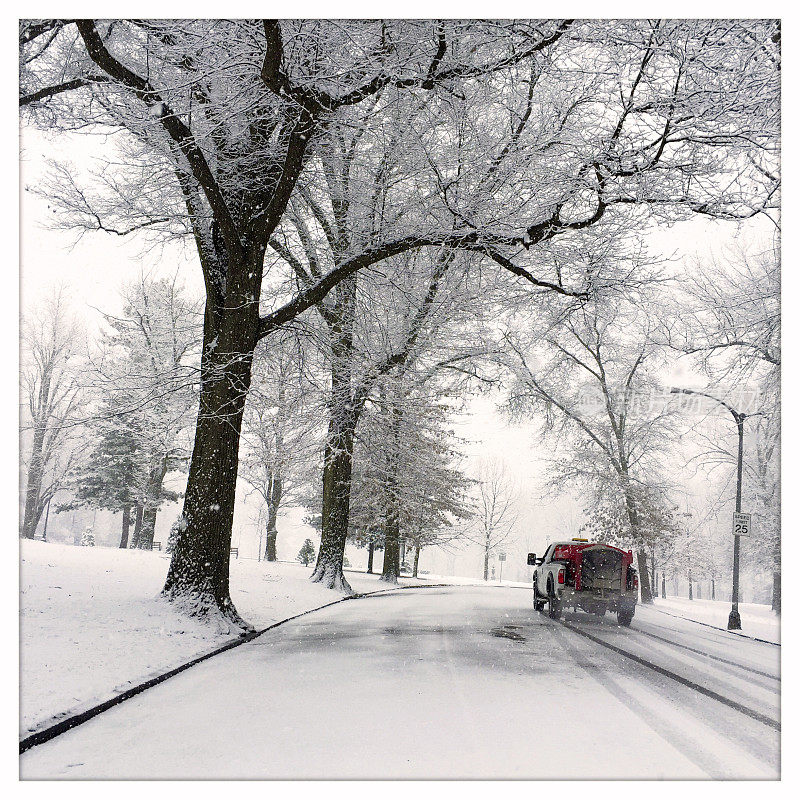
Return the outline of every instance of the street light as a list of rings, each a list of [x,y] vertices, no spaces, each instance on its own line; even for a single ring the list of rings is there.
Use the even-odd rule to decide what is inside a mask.
[[[749,416],[755,416],[739,412],[723,401],[706,393],[687,389],[671,388],[670,393],[675,394],[679,393],[702,396],[714,401],[728,410],[733,417],[737,426],[738,438],[736,508],[736,514],[741,512],[742,469],[743,461],[743,442],[744,420]],[[733,573],[732,594],[732,606],[727,625],[727,630],[741,630],[741,620],[738,608],[739,586],[740,536],[734,531]]]

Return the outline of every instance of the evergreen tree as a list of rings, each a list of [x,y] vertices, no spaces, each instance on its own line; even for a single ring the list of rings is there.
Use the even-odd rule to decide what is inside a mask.
[[[92,526],[88,526],[82,535],[81,542],[81,546],[95,547],[95,540]]]
[[[314,561],[316,554],[314,546],[311,540],[307,538],[298,554],[297,559],[299,561],[305,566],[309,566]]]
[[[366,410],[360,434],[356,440],[355,470],[352,482],[349,539],[359,546],[384,549],[383,579],[395,583],[400,571],[401,551],[413,546],[417,565],[421,548],[450,541],[458,534],[457,522],[467,519],[471,513],[469,494],[472,482],[457,469],[460,458],[448,419],[453,409],[425,384],[412,384],[413,388],[403,390],[386,382],[379,399]]]
[[[122,530],[119,548],[128,547],[132,510],[143,505],[147,471],[146,451],[144,446],[141,414],[120,415],[113,396],[108,396],[98,412],[99,421],[92,427],[94,444],[78,469],[71,473],[67,487],[73,495],[69,501],[58,505],[55,511],[62,512],[85,506],[122,513]]]
[[[170,553],[174,550],[178,543],[181,534],[185,527],[185,519],[181,516],[173,523],[170,529],[166,545],[165,552]]]
[[[198,302],[173,281],[142,278],[124,287],[122,316],[104,316],[109,327],[102,337],[95,378],[96,389],[103,400],[100,426],[105,433],[95,448],[97,465],[112,467],[108,477],[90,463],[79,477],[77,496],[87,495],[86,504],[122,510],[125,528],[125,502],[132,501],[136,507],[136,525],[130,546],[148,549],[152,547],[157,512],[164,501],[176,501],[180,494],[164,487],[164,479],[169,472],[185,469],[190,451],[188,432],[196,415],[197,389],[195,381],[201,324]]]

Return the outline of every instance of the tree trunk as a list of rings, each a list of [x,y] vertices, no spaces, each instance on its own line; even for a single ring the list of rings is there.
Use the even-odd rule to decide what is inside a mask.
[[[325,316],[332,336],[331,385],[328,432],[324,451],[321,543],[316,564],[311,576],[312,582],[319,582],[329,588],[352,593],[352,589],[343,574],[343,562],[349,522],[350,496],[353,465],[353,444],[359,412],[354,405],[352,381],[353,343],[353,327],[357,279],[354,274],[337,285],[336,311]]]
[[[130,546],[133,550],[139,547],[139,539],[140,541],[142,527],[144,510],[144,506],[142,502],[137,502],[135,509],[134,531]]]
[[[126,549],[128,545],[128,541],[130,528],[130,505],[125,504],[122,509],[122,531],[119,549]]]
[[[627,468],[624,468],[620,476],[622,481],[627,515],[635,541],[639,534],[639,527],[638,512],[632,495]],[[650,604],[654,602],[648,570],[646,553],[640,547],[637,551],[637,562],[639,574],[641,600],[642,604]]]
[[[322,531],[319,551],[315,568],[311,576],[312,582],[319,582],[329,588],[351,593],[352,589],[343,574],[343,562],[349,518],[350,492],[350,485],[352,473],[352,456],[354,432],[349,425],[343,424],[337,431],[335,436],[330,436],[325,448],[323,479]],[[332,418],[331,423],[338,422]]]
[[[258,333],[258,302],[252,302],[254,286],[237,286],[234,279],[243,272],[229,268],[226,306],[215,315],[209,302],[206,307],[199,409],[195,438],[182,514],[185,526],[174,549],[163,592],[168,599],[179,602],[189,613],[199,616],[219,615],[240,628],[249,629],[231,601],[229,589],[229,565],[241,426],[246,397],[250,384],[253,353]],[[260,271],[254,264],[252,274],[260,277]]]
[[[164,455],[151,470],[146,493],[147,499],[144,510],[140,534],[138,540],[139,549],[152,550],[153,545],[157,515],[159,509],[163,483],[167,469],[167,459]]]
[[[380,580],[397,584],[400,574],[401,560],[404,556],[404,542],[401,542],[400,531],[400,502],[398,490],[399,480],[399,465],[400,429],[402,418],[402,410],[397,404],[392,402],[390,408],[391,417],[390,448],[386,477],[386,503],[387,513],[384,540],[385,538],[383,568]]]
[[[374,541],[370,540],[368,544],[368,555],[367,574],[373,574],[374,557],[375,545]]]
[[[413,570],[413,577],[416,578],[418,577],[418,570],[420,554],[421,547],[417,546],[415,549],[414,561]]]
[[[400,541],[399,520],[396,511],[393,509],[387,518],[385,530],[385,541],[382,574],[380,580],[391,583],[398,583],[400,572]]]
[[[637,563],[639,571],[641,598],[642,604],[649,604],[653,603],[653,596],[651,590],[648,571],[646,554],[637,549]]]
[[[45,430],[43,426],[37,426],[35,430],[29,466],[27,475],[26,496],[21,534],[23,538],[33,539],[40,520],[44,505],[40,500],[44,467],[42,454],[44,445]]]
[[[270,485],[270,501],[268,505],[267,534],[265,555],[266,561],[277,562],[277,517],[282,495],[282,480],[280,475],[273,475]]]
[[[773,574],[772,597],[772,610],[781,615],[781,548],[780,537],[776,535],[776,539],[773,548]]]
[[[483,574],[484,581],[488,582],[489,574],[489,549],[487,545],[484,552],[484,576]]]

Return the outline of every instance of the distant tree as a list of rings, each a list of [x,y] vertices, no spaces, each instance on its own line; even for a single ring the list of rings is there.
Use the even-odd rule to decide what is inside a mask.
[[[307,358],[302,340],[295,336],[276,334],[257,347],[255,357],[254,378],[244,418],[240,448],[240,476],[259,495],[266,507],[266,542],[264,556],[267,561],[277,561],[277,517],[282,504],[300,500],[312,480],[317,477],[315,472],[321,441],[321,410],[318,391],[313,380],[305,374]]]
[[[442,396],[447,388],[440,382],[422,380],[407,373],[400,377],[385,376],[375,399],[366,406],[355,445],[348,537],[358,545],[369,547],[368,569],[376,549],[383,549],[382,581],[397,582],[405,548],[414,547],[417,551],[426,546],[445,543],[461,533],[457,523],[468,518],[471,510],[470,491],[473,483],[458,469],[461,459],[449,421],[454,409]]]
[[[303,544],[298,554],[297,559],[299,561],[305,566],[309,566],[314,560],[316,556],[314,545],[310,539],[306,539]]]
[[[85,530],[82,535],[81,542],[81,546],[95,547],[95,539],[93,529],[90,525]]]
[[[653,301],[653,284],[644,283],[628,297],[613,293],[582,304],[556,327],[545,316],[537,333],[534,320],[521,334],[506,337],[510,354],[509,366],[514,378],[508,402],[514,413],[538,412],[544,421],[543,434],[562,449],[552,462],[547,486],[558,492],[570,487],[591,491],[594,501],[593,524],[608,535],[624,533],[626,545],[637,550],[642,603],[653,602],[646,557],[655,537],[668,528],[660,521],[667,510],[662,499],[669,480],[663,467],[665,455],[676,437],[676,413],[659,381],[659,368],[665,358],[649,310]]]
[[[480,463],[476,483],[475,518],[464,538],[479,546],[483,552],[483,581],[489,581],[489,565],[490,557],[511,540],[516,522],[516,496],[512,480],[502,462],[484,459]]]
[[[66,484],[68,475],[80,454],[73,441],[77,432],[78,412],[82,391],[79,384],[76,352],[79,332],[77,325],[70,317],[64,292],[59,291],[37,308],[33,309],[23,318],[21,344],[21,455],[25,471],[25,504],[20,535],[25,538],[33,539],[45,506]]]
[[[128,548],[131,522],[135,525],[134,539],[138,540],[141,527],[143,504],[142,500],[146,482],[147,464],[141,425],[141,414],[135,413],[120,417],[114,407],[114,398],[110,396],[98,410],[96,421],[88,426],[89,440],[92,444],[81,464],[71,472],[65,487],[71,494],[70,499],[57,505],[56,512],[65,512],[82,506],[122,513],[122,529],[119,548]]]
[[[773,240],[729,249],[724,260],[710,259],[697,263],[681,301],[680,325],[671,333],[670,342],[677,351],[691,355],[709,379],[708,394],[725,397],[736,410],[757,414],[747,422],[749,430],[745,451],[743,496],[760,527],[758,535],[743,543],[743,549],[755,560],[772,565],[772,609],[781,613],[780,469],[781,396],[780,391],[781,343],[781,288],[780,245],[777,234]],[[710,448],[703,457],[707,463],[733,465],[737,458],[737,443],[727,419],[725,428],[711,431]]]
[[[198,356],[201,338],[200,303],[173,280],[141,278],[125,286],[122,293],[123,311],[120,316],[104,314],[109,329],[102,335],[94,372],[94,388],[106,413],[99,421],[110,437],[104,443],[122,453],[125,448],[136,453],[136,470],[131,484],[137,519],[131,546],[146,549],[152,548],[157,512],[164,501],[176,501],[180,494],[165,487],[164,480],[169,472],[185,469],[190,450],[189,433],[196,415],[197,403]],[[83,494],[108,483],[111,476],[92,476],[91,463],[80,473],[86,487]],[[115,459],[112,452],[97,456],[100,464]],[[116,459],[117,469],[125,471],[124,460]],[[93,449],[103,446],[102,440]]]

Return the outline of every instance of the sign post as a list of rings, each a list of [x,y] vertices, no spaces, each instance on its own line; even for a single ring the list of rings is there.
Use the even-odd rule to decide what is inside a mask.
[[[506,559],[506,553],[504,552],[499,552],[498,555],[498,559],[500,563],[500,581],[502,584],[502,577],[503,563]]]

